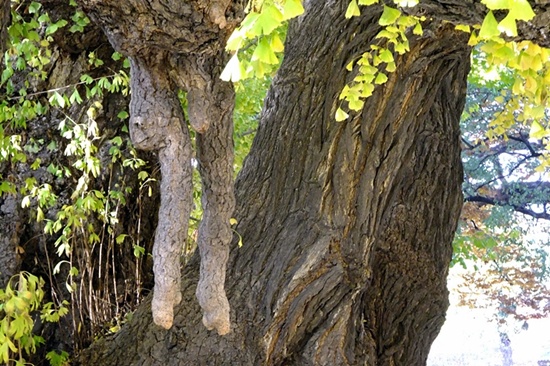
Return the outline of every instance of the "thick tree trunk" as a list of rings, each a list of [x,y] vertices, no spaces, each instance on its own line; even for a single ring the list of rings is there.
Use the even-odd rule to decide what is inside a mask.
[[[132,321],[112,338],[100,340],[79,359],[85,365],[360,365],[424,365],[429,349],[442,324],[447,304],[446,276],[451,254],[451,243],[462,201],[461,189],[462,171],[459,152],[459,118],[464,102],[469,61],[468,36],[448,26],[430,25],[425,37],[412,40],[410,52],[398,60],[398,71],[368,100],[362,113],[345,122],[336,123],[333,118],[341,91],[348,77],[344,66],[370,48],[379,29],[377,22],[380,13],[372,8],[359,18],[343,19],[347,2],[308,1],[305,15],[294,22],[289,30],[285,59],[269,93],[255,142],[237,183],[237,218],[245,246],[231,250],[226,283],[231,310],[232,332],[222,338],[203,328],[195,296],[198,262],[196,257],[184,270],[182,279],[183,301],[176,308],[173,328],[167,331],[152,325],[147,305],[137,311]]]

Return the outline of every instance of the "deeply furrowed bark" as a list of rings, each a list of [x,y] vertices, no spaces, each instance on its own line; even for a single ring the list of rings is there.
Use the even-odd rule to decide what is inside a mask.
[[[243,236],[244,246],[231,252],[226,286],[232,308],[232,333],[223,338],[213,337],[201,328],[197,308],[192,302],[197,261],[185,268],[182,283],[185,306],[176,306],[177,327],[162,333],[148,327],[149,321],[142,311],[114,339],[97,345],[81,360],[87,364],[117,363],[155,365],[165,364],[198,365],[419,365],[425,362],[430,345],[443,322],[447,301],[445,279],[451,252],[451,241],[461,205],[460,185],[462,173],[459,155],[459,118],[464,99],[469,60],[467,36],[448,27],[426,26],[428,36],[411,41],[411,52],[398,60],[398,71],[367,101],[363,113],[342,124],[333,120],[339,94],[346,81],[345,65],[370,47],[378,30],[379,10],[345,21],[346,2],[309,2],[306,15],[297,20],[289,30],[285,59],[268,95],[256,140],[237,185],[237,231]],[[133,344],[132,357],[116,351]]]
[[[198,265],[196,260],[184,269],[182,280],[184,304],[176,307],[176,325],[168,331],[154,329],[145,307],[112,339],[102,340],[81,357],[83,365],[121,364],[135,365],[424,365],[431,344],[441,327],[448,302],[445,282],[451,251],[450,245],[462,202],[460,187],[462,176],[459,152],[459,117],[463,106],[469,62],[468,35],[436,22],[425,25],[426,36],[412,39],[410,52],[397,60],[397,71],[368,100],[363,111],[342,124],[333,121],[340,91],[349,79],[344,67],[378,41],[380,7],[371,7],[360,16],[347,21],[344,16],[349,1],[307,1],[305,15],[294,21],[289,30],[285,59],[269,93],[255,142],[237,185],[237,231],[243,236],[244,246],[230,253],[226,288],[230,301],[233,332],[225,337],[216,337],[203,330],[194,297]],[[426,1],[437,12],[448,11],[454,20],[480,14],[470,3],[455,1],[442,3]]]

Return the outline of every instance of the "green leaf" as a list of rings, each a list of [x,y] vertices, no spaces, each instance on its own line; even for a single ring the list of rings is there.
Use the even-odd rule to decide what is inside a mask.
[[[481,4],[482,3],[487,6],[488,9],[493,10],[504,9],[508,9],[509,7],[509,0],[481,0]]]
[[[504,32],[507,36],[514,37],[518,35],[517,31],[516,20],[511,16],[510,12],[498,25],[498,29],[500,32]]]
[[[392,53],[388,49],[384,49],[380,52],[379,56],[382,61],[386,63],[389,63],[394,61],[394,58]]]
[[[379,0],[359,0],[358,3],[360,5],[369,6],[375,4],[379,2]]]
[[[529,21],[535,17],[535,14],[532,9],[531,6],[527,0],[509,0],[510,9],[509,15],[517,20]]]
[[[384,5],[384,9],[382,14],[379,20],[379,24],[382,26],[386,26],[389,25],[394,24],[396,20],[400,17],[401,13],[398,9],[395,9],[388,6]]]
[[[129,116],[128,112],[124,111],[126,110],[121,110],[123,111],[120,111],[117,115],[118,118],[122,120],[124,120],[128,118]]]
[[[121,234],[117,236],[115,240],[117,244],[121,244],[123,243],[125,239],[128,235],[124,234]]]
[[[257,26],[261,27],[263,35],[267,35],[269,34],[281,25],[283,20],[283,16],[281,12],[273,5],[269,5],[263,9],[260,15],[257,20],[256,25]]]
[[[41,4],[36,2],[32,2],[29,6],[28,10],[30,14],[33,14],[38,13],[39,9],[41,8]]]
[[[388,78],[384,73],[380,72],[377,76],[374,82],[375,84],[380,85],[385,83],[388,79]]]
[[[415,26],[413,30],[413,34],[417,35],[421,35],[423,34],[423,30],[420,22],[418,22]]]
[[[298,16],[304,13],[304,9],[300,0],[286,0],[285,3],[283,10],[283,16],[282,20],[286,20],[297,17]]]
[[[547,134],[545,130],[538,121],[536,121],[536,120],[532,122],[530,132],[530,136],[531,138],[540,139],[544,138]]]
[[[360,11],[357,3],[356,0],[352,0],[349,4],[346,11],[345,16],[345,18],[350,18],[354,16],[358,16],[360,15]]]
[[[500,31],[498,29],[498,23],[496,20],[492,11],[489,11],[486,16],[482,24],[479,34],[479,39],[490,39],[494,37],[498,37],[500,35]]]
[[[349,115],[340,108],[338,108],[336,112],[335,117],[336,121],[339,122],[346,120],[349,116]]]
[[[267,38],[263,37],[258,43],[258,44],[252,55],[251,60],[253,61],[258,60],[264,63],[269,64],[278,64],[279,61],[276,56],[273,50],[270,46]]]

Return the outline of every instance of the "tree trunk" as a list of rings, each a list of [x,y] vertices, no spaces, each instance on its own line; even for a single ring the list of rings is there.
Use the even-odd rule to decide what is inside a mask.
[[[427,26],[426,36],[411,41],[411,51],[398,59],[397,71],[367,100],[363,112],[340,124],[334,121],[340,91],[350,77],[344,68],[377,41],[379,11],[370,8],[360,17],[344,20],[347,2],[307,1],[306,14],[290,24],[284,60],[268,94],[256,138],[236,185],[238,228],[244,242],[243,248],[233,247],[229,258],[226,285],[231,310],[232,332],[222,338],[204,329],[194,295],[198,274],[198,257],[191,261],[182,274],[183,301],[175,309],[174,326],[168,331],[152,325],[148,302],[135,313],[132,321],[113,337],[101,340],[80,356],[82,365],[346,365],[425,365],[430,346],[443,323],[447,305],[446,277],[452,252],[451,243],[462,202],[461,187],[462,175],[459,141],[459,118],[463,107],[469,63],[468,35],[435,23]]]

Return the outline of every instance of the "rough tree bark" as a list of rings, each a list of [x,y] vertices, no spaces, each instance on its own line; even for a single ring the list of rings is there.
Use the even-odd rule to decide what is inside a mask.
[[[202,328],[194,296],[198,261],[193,261],[182,273],[183,302],[176,309],[174,325],[169,331],[151,327],[147,308],[140,308],[130,323],[114,337],[100,341],[80,357],[81,364],[158,365],[252,365],[307,365],[322,364],[417,365],[425,363],[431,343],[441,327],[448,302],[445,281],[451,254],[451,242],[462,201],[460,185],[462,179],[458,123],[464,100],[469,61],[468,36],[434,22],[426,35],[411,42],[411,52],[399,59],[397,73],[367,101],[363,113],[344,123],[333,122],[338,96],[346,81],[345,65],[370,47],[378,30],[379,9],[367,11],[359,18],[344,20],[346,1],[308,1],[305,15],[293,23],[289,30],[285,59],[268,95],[256,139],[237,184],[237,217],[245,245],[230,252],[226,285],[232,310],[232,333],[220,338]]]
[[[186,126],[176,106],[175,93],[179,87],[189,92],[190,123],[200,134],[197,139],[199,165],[204,183],[204,206],[209,208],[201,227],[201,262],[196,257],[177,278],[177,261],[170,257],[167,275],[156,271],[162,282],[157,291],[169,297],[153,299],[153,308],[161,301],[160,327],[154,326],[148,300],[120,332],[93,345],[76,361],[86,365],[420,365],[425,363],[430,346],[441,327],[448,302],[445,280],[451,253],[450,245],[462,201],[458,122],[463,105],[469,62],[468,36],[434,20],[423,37],[412,39],[410,52],[398,60],[398,70],[367,102],[363,111],[344,123],[333,122],[338,96],[349,77],[344,67],[378,41],[380,7],[370,7],[360,18],[343,19],[348,0],[306,0],[306,14],[293,22],[289,30],[285,59],[269,93],[255,142],[236,185],[238,230],[246,245],[232,250],[228,258],[226,288],[229,299],[232,331],[222,338],[208,331],[200,322],[222,334],[228,332],[227,301],[221,287],[230,230],[227,222],[235,201],[228,186],[232,156],[230,149],[232,89],[218,80],[224,41],[242,14],[241,2],[173,1],[106,1],[80,0],[83,7],[105,30],[112,44],[133,59],[134,92],[132,126],[134,139],[138,144],[154,137],[156,143],[140,146],[159,151],[167,193],[178,178],[186,183],[189,158]],[[164,198],[159,223],[168,225],[157,243],[158,258],[173,251],[184,232],[182,220],[171,221],[177,209],[187,213],[187,197]],[[478,3],[455,1],[423,1],[422,12],[438,19],[468,22],[482,20],[483,6]],[[520,27],[526,38],[548,41],[539,33],[548,27],[547,12],[529,27]],[[213,279],[203,278],[214,265]],[[204,313],[204,319],[195,298],[196,291]],[[168,160],[169,153],[184,160]],[[199,266],[203,267],[198,288]]]

